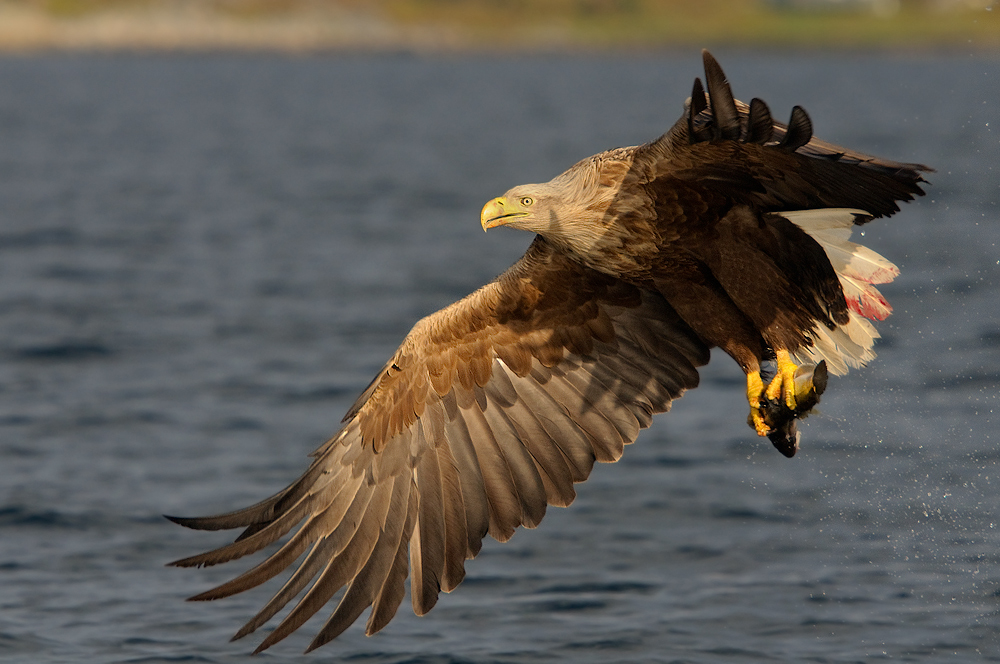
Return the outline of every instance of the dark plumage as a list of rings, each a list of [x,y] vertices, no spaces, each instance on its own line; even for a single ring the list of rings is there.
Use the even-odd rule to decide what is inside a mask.
[[[868,318],[883,319],[891,309],[874,287],[898,273],[887,259],[847,240],[852,226],[898,211],[897,203],[921,194],[923,166],[875,158],[816,140],[807,112],[795,106],[787,126],[774,121],[764,101],[736,102],[719,64],[705,51],[707,93],[698,79],[682,118],[663,137],[642,146],[612,150],[583,161],[547,183],[518,186],[483,207],[483,229],[506,225],[538,234],[525,255],[494,282],[418,323],[347,414],[341,430],[315,452],[309,469],[286,489],[259,504],[226,515],[173,521],[198,530],[245,529],[235,543],[173,563],[178,566],[215,565],[253,553],[295,531],[282,547],[264,561],[231,581],[191,599],[218,599],[261,585],[303,558],[290,579],[236,637],[253,632],[304,591],[302,598],[257,649],[262,651],[296,629],[346,586],[340,602],[309,648],[331,641],[371,606],[367,634],[386,626],[401,602],[408,573],[414,612],[423,614],[465,577],[464,561],[477,555],[486,533],[503,542],[520,526],[535,527],[549,505],[567,506],[575,499],[574,483],[586,480],[595,461],[614,462],[656,413],[669,410],[672,400],[698,384],[697,368],[708,361],[710,346],[720,346],[746,373],[751,426],[789,457],[798,447],[797,419],[809,412],[826,386],[826,371],[842,373],[869,360],[876,333]],[[765,385],[761,368],[776,375]]]

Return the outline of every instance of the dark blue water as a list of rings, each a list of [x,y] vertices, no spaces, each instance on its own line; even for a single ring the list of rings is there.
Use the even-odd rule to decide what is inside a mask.
[[[543,181],[594,152],[653,139],[678,117],[701,59],[692,54],[612,58],[209,57],[45,56],[0,59],[0,660],[16,662],[242,662],[258,641],[226,642],[275,588],[203,605],[182,600],[248,567],[243,561],[207,571],[164,568],[166,562],[223,543],[223,535],[184,531],[158,515],[199,515],[247,505],[281,488],[306,466],[306,455],[335,430],[343,412],[417,318],[473,290],[516,260],[531,239],[525,233],[480,231],[481,204],[517,183]],[[763,97],[780,116],[798,102],[808,108],[820,136],[852,147],[937,168],[929,195],[897,217],[871,224],[864,240],[900,265],[903,275],[884,290],[895,307],[872,367],[834,380],[796,458],[784,459],[746,427],[742,375],[727,357],[716,355],[700,386],[640,437],[618,465],[598,467],[570,510],[551,509],[540,529],[520,532],[505,546],[489,541],[462,586],[420,620],[404,605],[388,628],[370,640],[357,625],[311,659],[371,662],[917,662],[1000,661],[1000,305],[1000,60],[985,57],[765,54],[717,52],[740,98]],[[261,658],[297,662],[319,619]]]

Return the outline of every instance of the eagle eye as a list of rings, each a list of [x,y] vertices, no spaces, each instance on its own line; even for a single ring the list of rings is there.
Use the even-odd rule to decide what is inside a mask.
[[[531,206],[534,202],[532,198],[530,197],[525,196],[520,199],[520,204],[525,207]]]

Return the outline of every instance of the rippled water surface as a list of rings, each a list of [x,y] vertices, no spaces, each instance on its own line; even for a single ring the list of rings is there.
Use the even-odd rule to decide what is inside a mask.
[[[0,59],[0,660],[29,662],[243,662],[260,637],[230,644],[227,639],[270,595],[271,587],[212,604],[182,600],[247,567],[242,562],[205,570],[166,569],[165,562],[223,543],[224,534],[183,531],[159,514],[211,514],[257,501],[293,479],[415,320],[482,285],[516,259],[531,239],[515,231],[482,233],[477,218],[482,203],[517,183],[544,181],[590,153],[653,139],[675,121],[701,64],[698,54],[611,58],[222,57],[42,56]],[[732,662],[997,661],[1000,657],[1000,475],[997,432],[1000,376],[999,61],[988,58],[759,54],[718,52],[739,98],[763,97],[779,117],[802,103],[822,137],[869,152],[935,166],[929,195],[895,218],[871,224],[864,240],[902,266],[902,276],[884,290],[895,306],[873,366],[832,382],[819,416],[809,419],[800,456],[786,460],[746,428],[742,375],[728,357],[715,355],[699,387],[643,434],[619,464],[597,468],[571,509],[551,509],[539,530],[519,532],[509,544],[487,543],[462,586],[420,620],[404,605],[388,628],[372,639],[357,625],[311,659],[374,662]],[[261,656],[262,661],[297,661],[320,620]]]

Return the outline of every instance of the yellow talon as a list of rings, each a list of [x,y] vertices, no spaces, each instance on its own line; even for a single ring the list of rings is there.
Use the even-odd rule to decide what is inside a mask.
[[[750,408],[749,424],[756,431],[759,436],[765,436],[770,432],[770,428],[764,423],[764,416],[760,406],[761,397],[763,393],[764,387],[759,371],[755,371],[747,374],[747,397]]]
[[[777,371],[766,391],[766,397],[772,401],[776,401],[784,394],[786,406],[793,412],[796,408],[796,401],[794,377],[798,367],[792,361],[787,350],[776,350],[776,357]]]

